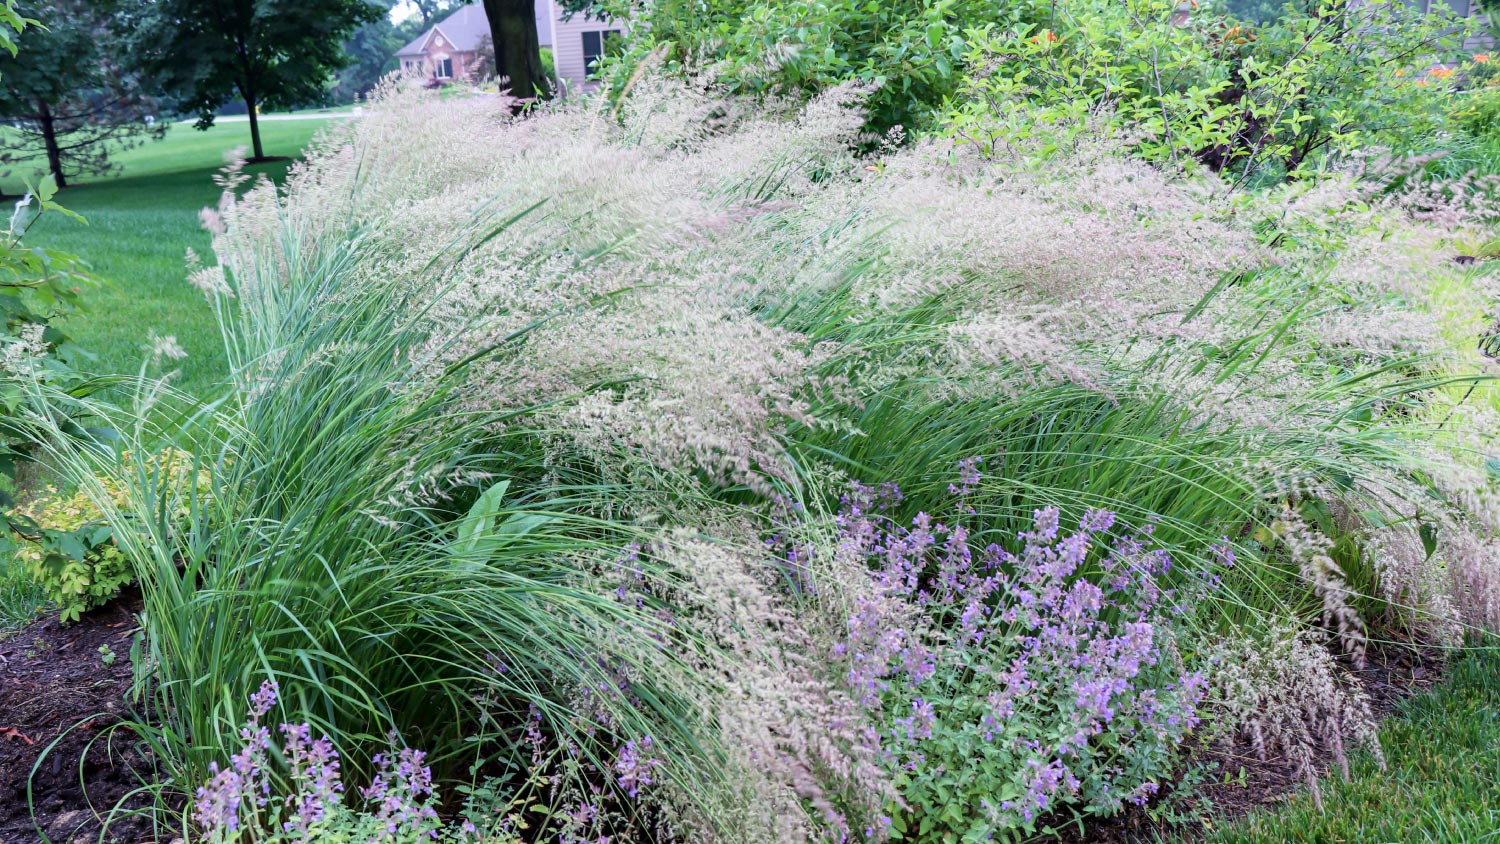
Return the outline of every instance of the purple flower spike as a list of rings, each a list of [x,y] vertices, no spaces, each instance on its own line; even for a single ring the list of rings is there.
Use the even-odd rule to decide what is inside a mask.
[[[268,713],[278,703],[279,687],[279,682],[269,681],[263,681],[258,691],[251,696],[251,718],[252,724]]]
[[[1087,533],[1101,533],[1110,530],[1116,520],[1116,514],[1110,511],[1101,509],[1092,509],[1086,512],[1080,523],[1080,530]]]
[[[617,783],[632,799],[637,798],[641,790],[655,783],[655,771],[663,764],[662,760],[656,757],[652,736],[648,735],[638,740],[628,740],[620,750],[614,766],[617,775]]]

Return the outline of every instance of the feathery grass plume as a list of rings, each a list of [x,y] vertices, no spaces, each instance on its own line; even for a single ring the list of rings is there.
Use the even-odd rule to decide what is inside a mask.
[[[881,762],[882,749],[869,716],[847,689],[796,605],[785,600],[779,572],[763,548],[682,536],[659,549],[683,576],[682,595],[675,602],[687,611],[682,621],[696,627],[700,635],[734,657],[733,662],[711,662],[715,655],[705,652],[699,671],[712,679],[712,695],[699,702],[719,728],[731,774],[720,798],[739,819],[739,831],[721,840],[786,841],[883,837],[866,833],[883,813],[885,804],[901,800]]]
[[[1209,699],[1249,740],[1262,761],[1272,754],[1290,761],[1304,779],[1315,801],[1321,806],[1317,764],[1320,751],[1330,752],[1344,776],[1348,778],[1348,751],[1362,746],[1381,760],[1381,751],[1367,697],[1356,684],[1343,679],[1328,650],[1303,632],[1284,623],[1266,630],[1262,638],[1205,643],[1202,654],[1212,666]]]
[[[1290,505],[1284,504],[1270,530],[1285,546],[1298,567],[1304,580],[1311,584],[1314,592],[1321,601],[1324,625],[1335,630],[1341,644],[1352,656],[1356,666],[1364,668],[1366,640],[1365,627],[1358,614],[1349,603],[1349,590],[1339,566],[1332,557],[1333,541],[1308,524]]]

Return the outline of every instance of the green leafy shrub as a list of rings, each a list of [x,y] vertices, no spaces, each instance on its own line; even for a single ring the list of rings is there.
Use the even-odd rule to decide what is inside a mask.
[[[1445,78],[1416,79],[1429,61],[1457,50],[1464,30],[1440,15],[1420,15],[1399,4],[1359,4],[1338,0],[1319,0],[1287,8],[1288,13],[1260,26],[1196,12],[1185,21],[1176,0],[1069,0],[1063,3],[1022,3],[1008,19],[967,30],[969,74],[949,119],[954,137],[987,148],[1032,133],[1032,123],[1066,134],[1093,130],[1097,121],[1129,139],[1138,153],[1155,162],[1201,161],[1216,170],[1301,178],[1316,171],[1324,159],[1376,146],[1402,153],[1416,149],[1442,125],[1451,87]]]
[[[65,623],[78,620],[83,612],[108,602],[135,579],[127,557],[110,541],[111,529],[104,524],[69,524],[65,521],[54,521],[53,525],[66,526],[67,532],[55,538],[49,537],[36,544],[32,553],[22,555],[33,558],[26,568],[47,599],[59,609],[60,620]],[[43,513],[44,518],[57,513]]]
[[[875,86],[867,103],[869,126],[882,132],[898,125],[910,130],[930,127],[943,102],[958,89],[967,49],[964,28],[993,17],[994,4],[973,0],[899,0],[890,3],[861,0],[795,0],[773,3],[736,0],[704,4],[687,0],[670,0],[639,7],[639,26],[632,31],[627,53],[613,65],[612,78],[618,89],[638,63],[655,52],[671,66],[695,75],[703,73],[732,92],[778,94],[800,100],[848,81]]]
[[[0,473],[14,480],[18,464],[30,459],[30,432],[22,429],[23,405],[36,399],[29,386],[37,381],[66,396],[85,396],[91,389],[87,378],[75,368],[86,356],[55,324],[61,317],[80,312],[82,290],[99,282],[75,256],[23,242],[28,232],[45,213],[58,213],[81,222],[81,218],[54,202],[56,187],[49,175],[16,203],[6,229],[0,233],[0,343],[4,348],[0,369]],[[68,428],[75,434],[86,434],[77,424]],[[66,402],[59,402],[53,410],[65,413]]]
[[[880,133],[898,125],[914,131],[936,131],[985,147],[1042,132],[1096,131],[1101,120],[1153,162],[1200,162],[1258,177],[1308,176],[1327,158],[1375,146],[1405,152],[1424,142],[1443,122],[1447,85],[1440,79],[1409,83],[1432,62],[1456,52],[1467,29],[1442,15],[1418,13],[1401,4],[1366,4],[1335,0],[1299,0],[1276,9],[1237,9],[1255,20],[1245,23],[1206,4],[1186,9],[1177,0],[1027,0],[1001,8],[969,0],[887,3],[817,0],[770,4],[745,2],[703,4],[672,0],[634,10],[640,21],[623,58],[605,63],[616,94],[623,93],[642,62],[664,62],[673,71],[705,78],[733,92],[806,98],[847,82],[869,85],[867,125]]]
[[[16,510],[12,520],[24,520],[24,530],[33,541],[18,545],[15,554],[50,601],[58,607],[62,622],[76,621],[83,612],[108,602],[137,577],[128,557],[115,541],[115,530],[89,495],[81,491],[65,496],[50,487]],[[170,449],[137,461],[129,454],[124,455],[124,470],[131,473],[141,472],[168,491],[177,484],[194,483],[200,494],[208,492],[210,483],[206,470],[192,471],[191,455]],[[98,482],[115,506],[123,506],[127,498],[126,486],[117,479],[101,478]],[[169,517],[178,524],[189,515],[181,505]]]

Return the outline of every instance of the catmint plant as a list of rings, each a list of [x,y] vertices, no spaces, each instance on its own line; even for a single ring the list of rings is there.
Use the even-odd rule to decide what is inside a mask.
[[[599,844],[630,835],[638,825],[639,801],[661,783],[665,762],[655,739],[650,734],[621,741],[611,764],[597,765],[587,760],[576,745],[565,744],[547,753],[540,712],[533,706],[527,712],[522,740],[530,751],[531,769],[525,786],[517,789],[509,782],[502,793],[496,790],[499,781],[472,786],[459,816],[448,823],[437,814],[438,797],[424,751],[402,746],[394,733],[389,737],[390,749],[373,757],[374,773],[368,786],[346,789],[339,755],[328,736],[315,736],[310,725],[282,723],[274,732],[263,721],[279,702],[279,685],[266,681],[252,697],[246,723],[239,733],[243,745],[223,768],[210,764],[211,780],[198,788],[190,817],[201,834],[193,840],[217,844],[414,844],[437,841],[453,844],[507,844],[520,840],[514,830],[531,826],[560,841]],[[551,800],[550,819],[521,823],[520,811],[534,799]],[[280,735],[279,753],[272,737]]]
[[[632,798],[638,797],[641,791],[655,783],[656,772],[664,762],[656,755],[653,738],[648,735],[638,740],[628,740],[620,750],[614,765],[618,785]]]
[[[842,499],[837,521],[840,553],[866,561],[872,587],[849,615],[846,638],[832,652],[851,691],[885,728],[878,742],[906,805],[888,819],[893,831],[926,840],[1019,840],[1073,814],[1110,814],[1151,799],[1173,767],[1175,749],[1198,722],[1197,708],[1207,684],[1201,674],[1185,670],[1173,644],[1182,618],[1215,581],[1187,576],[1188,586],[1172,585],[1172,557],[1152,544],[1152,525],[1125,530],[1109,510],[1088,510],[1069,531],[1056,507],[1039,508],[1015,551],[976,541],[972,499],[980,484],[978,460],[965,460],[949,492],[955,497],[954,518],[944,523],[922,512],[903,525],[887,515],[902,498],[897,486],[856,486]]]
[[[246,724],[239,732],[242,746],[223,768],[211,762],[211,780],[197,789],[191,818],[202,834],[197,840],[218,844],[300,844],[312,841],[356,841],[366,844],[402,844],[443,839],[451,842],[480,841],[471,819],[446,830],[436,814],[432,775],[422,751],[401,747],[375,757],[376,771],[372,784],[358,791],[364,805],[360,808],[347,805],[339,755],[328,736],[315,736],[309,724],[280,724],[282,770],[273,765],[273,731],[262,721],[279,702],[279,685],[268,680],[252,696]],[[277,787],[272,784],[278,770],[285,776]]]

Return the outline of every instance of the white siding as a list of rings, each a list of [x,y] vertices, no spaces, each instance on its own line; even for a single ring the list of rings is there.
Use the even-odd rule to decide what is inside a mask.
[[[569,91],[585,91],[595,86],[586,82],[587,72],[584,61],[583,34],[587,32],[601,32],[613,30],[624,32],[626,28],[623,22],[602,20],[579,14],[566,21],[562,20],[562,10],[554,0],[549,0],[552,6],[553,50],[557,73]]]
[[[1482,52],[1495,49],[1494,40],[1486,21],[1481,21],[1477,31],[1466,40],[1463,49],[1470,53]],[[1474,18],[1480,18],[1483,13],[1476,8]],[[1493,56],[1490,61],[1495,61]]]
[[[534,6],[540,46],[544,48],[550,48],[555,42],[553,34],[555,19],[552,0],[534,0]]]

